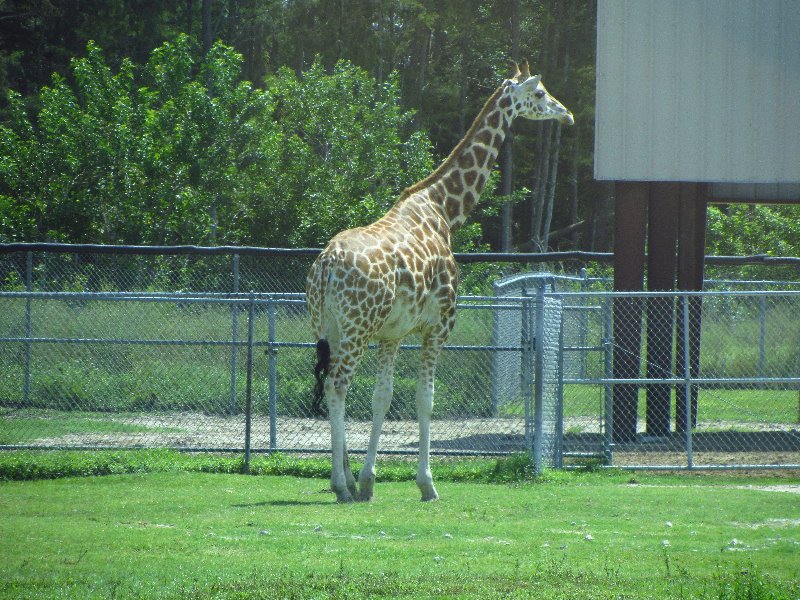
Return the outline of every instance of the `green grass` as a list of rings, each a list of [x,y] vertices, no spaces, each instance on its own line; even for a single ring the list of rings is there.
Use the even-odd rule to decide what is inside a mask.
[[[183,472],[134,474],[0,483],[0,598],[548,598],[796,598],[800,592],[800,566],[796,560],[800,546],[800,505],[795,494],[729,487],[741,479],[635,475],[641,485],[630,485],[630,474],[617,472],[554,474],[536,482],[500,485],[439,481],[440,502],[422,504],[413,482],[380,483],[373,504],[336,505],[325,480],[282,476],[246,476]]]
[[[699,406],[698,419],[702,422],[712,422],[719,421],[752,423],[791,424],[800,422],[798,403],[798,391],[789,389],[725,388],[704,388],[699,391],[698,406]],[[596,420],[603,411],[603,392],[602,387],[584,384],[564,385],[564,418],[583,417],[590,421]],[[503,405],[500,413],[504,416],[524,416],[524,403],[518,402]],[[643,385],[639,391],[638,416],[645,419],[647,395],[646,389]],[[675,389],[672,390],[670,414],[674,417],[675,407]]]
[[[45,479],[116,474],[170,472],[242,473],[246,470],[243,458],[240,454],[186,453],[166,449],[130,450],[84,451],[79,450],[39,451],[33,450],[0,452],[0,481]],[[497,460],[490,460],[478,458],[441,461],[436,464],[436,479],[459,482],[507,483],[533,479],[533,466],[527,455],[518,454]],[[288,475],[307,478],[330,478],[331,464],[329,457],[303,458],[274,452],[273,454],[251,456],[249,472],[254,475]],[[377,481],[414,481],[416,474],[414,463],[407,460],[382,458]],[[554,471],[547,474],[546,479],[551,481],[566,474]],[[361,467],[357,460],[353,465],[355,473]]]

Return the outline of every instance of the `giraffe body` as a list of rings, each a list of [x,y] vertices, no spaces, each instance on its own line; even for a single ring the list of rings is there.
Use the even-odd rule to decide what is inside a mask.
[[[506,80],[491,96],[462,141],[434,173],[402,193],[394,207],[372,224],[338,233],[317,258],[308,276],[306,290],[313,333],[317,336],[322,375],[318,375],[328,406],[332,444],[332,488],[340,502],[372,499],[376,456],[383,421],[392,399],[392,378],[397,351],[403,338],[410,333],[421,334],[421,360],[416,392],[416,403],[420,433],[417,484],[424,500],[438,499],[429,468],[430,429],[436,360],[454,326],[459,272],[450,246],[451,234],[464,222],[483,190],[502,143],[515,116],[519,115],[534,119],[554,118],[572,124],[572,114],[546,92],[538,76],[530,77],[526,62],[513,80]],[[373,422],[367,453],[357,486],[349,465],[344,430],[344,398],[368,343],[378,341],[378,369],[372,402]]]

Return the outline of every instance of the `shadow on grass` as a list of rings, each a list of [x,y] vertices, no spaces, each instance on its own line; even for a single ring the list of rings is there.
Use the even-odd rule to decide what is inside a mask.
[[[266,501],[253,503],[237,504],[232,505],[233,508],[255,508],[271,506],[272,507],[299,506],[304,506],[327,505],[334,503],[330,501],[317,500],[313,501],[309,500],[272,500],[270,501]]]

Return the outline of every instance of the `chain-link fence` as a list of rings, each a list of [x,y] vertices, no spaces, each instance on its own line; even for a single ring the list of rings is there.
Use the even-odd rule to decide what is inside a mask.
[[[480,294],[460,298],[457,325],[438,364],[431,452],[442,454],[490,454],[532,451],[538,438],[539,460],[556,465],[597,457],[619,466],[797,466],[800,462],[800,291],[714,292],[699,294],[617,294],[605,292],[606,280],[507,273],[520,265],[472,263],[462,266],[463,288]],[[130,448],[165,447],[199,451],[327,451],[329,444],[328,422],[311,417],[314,352],[301,289],[315,251],[276,251],[266,253],[239,253],[215,255],[155,255],[11,253],[0,255],[0,448]],[[384,452],[413,453],[418,445],[414,395],[419,340],[407,338],[395,369],[395,395],[380,444]],[[376,357],[370,349],[348,394],[348,446],[356,451],[366,449]]]
[[[800,292],[784,292],[620,293],[560,294],[565,305],[563,357],[564,455],[604,454],[612,464],[632,466],[800,466]]]

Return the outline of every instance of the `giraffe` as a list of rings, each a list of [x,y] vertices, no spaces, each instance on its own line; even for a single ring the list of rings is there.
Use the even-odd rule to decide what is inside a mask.
[[[331,432],[332,462],[331,487],[339,502],[370,501],[373,497],[376,455],[383,422],[392,398],[394,363],[402,338],[411,332],[421,333],[421,356],[416,393],[419,439],[418,473],[416,479],[423,501],[438,500],[429,465],[430,433],[436,360],[454,326],[459,272],[451,249],[451,234],[463,224],[483,190],[513,119],[518,116],[535,120],[556,119],[565,124],[573,124],[573,114],[547,92],[539,75],[531,76],[527,61],[521,62],[512,78],[504,81],[489,98],[464,137],[441,165],[428,177],[403,191],[394,206],[382,217],[371,224],[338,233],[316,259],[308,275],[306,285],[308,309],[317,348],[315,404],[326,398]],[[345,396],[367,345],[373,340],[377,342],[377,374],[372,400],[373,421],[365,460],[357,484],[349,463],[344,426]]]

